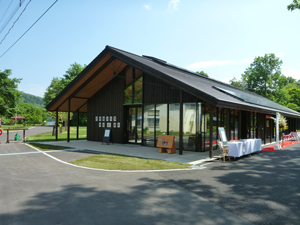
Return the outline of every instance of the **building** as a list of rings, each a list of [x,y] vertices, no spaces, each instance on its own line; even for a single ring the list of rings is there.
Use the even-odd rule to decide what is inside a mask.
[[[276,116],[277,111],[288,118],[289,130],[286,132],[295,131],[300,127],[299,113],[255,94],[170,64],[163,60],[148,56],[139,56],[107,45],[104,50],[46,107],[48,111],[81,112],[86,112],[88,117],[87,134],[87,140],[94,141],[102,141],[105,128],[111,127],[114,143],[131,143],[146,146],[155,146],[159,134],[175,135],[176,149],[179,149],[179,155],[184,150],[197,151],[201,152],[208,151],[211,157],[218,138],[218,127],[224,127],[228,140],[252,138],[261,138],[263,143],[269,143],[275,141],[274,122],[271,118]]]

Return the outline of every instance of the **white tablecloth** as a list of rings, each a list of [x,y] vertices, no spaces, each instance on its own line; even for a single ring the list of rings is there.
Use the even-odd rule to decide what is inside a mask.
[[[230,156],[235,157],[239,157],[243,155],[247,155],[252,153],[254,152],[261,151],[261,139],[247,139],[247,140],[240,142],[228,142],[229,157]]]

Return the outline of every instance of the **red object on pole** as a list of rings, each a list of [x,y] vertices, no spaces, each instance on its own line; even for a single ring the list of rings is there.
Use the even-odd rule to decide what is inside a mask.
[[[0,136],[1,136],[3,132],[1,128],[0,129]]]

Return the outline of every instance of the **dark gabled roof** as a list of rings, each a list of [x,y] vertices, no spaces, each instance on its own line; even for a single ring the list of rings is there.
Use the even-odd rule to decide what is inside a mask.
[[[117,60],[120,65],[120,71],[127,65],[133,66],[147,74],[154,76],[213,105],[220,107],[241,109],[244,110],[261,111],[273,114],[279,112],[285,115],[300,117],[299,113],[251,92],[243,90],[228,84],[213,79],[170,64],[163,60],[149,56],[139,56],[107,45],[104,50],[88,65],[84,71],[79,75],[45,108],[53,112],[57,108],[65,112],[67,98],[76,98],[76,101],[71,102],[71,106],[80,99],[81,103],[86,103],[87,99],[98,91],[108,82],[114,77],[107,77],[106,73],[102,72],[106,69],[111,75],[115,71],[108,71],[107,67],[112,68],[109,64]],[[103,83],[91,90],[91,82],[95,84],[95,79],[101,80],[101,75],[103,78]],[[73,107],[70,111],[75,111],[78,109]]]

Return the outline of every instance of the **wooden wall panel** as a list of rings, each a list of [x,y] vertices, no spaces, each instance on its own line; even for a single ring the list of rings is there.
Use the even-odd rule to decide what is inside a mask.
[[[180,90],[156,78],[149,75],[144,74],[143,81],[144,79],[144,88],[143,92],[144,96],[144,103],[147,104],[152,104],[173,103],[179,103],[180,101]],[[197,98],[185,92],[183,92],[183,102],[196,102]]]
[[[94,117],[99,116],[104,117],[111,116],[116,116],[117,118],[116,123],[120,122],[121,128],[113,128],[114,121],[108,121],[111,123],[112,127],[113,142],[118,143],[123,143],[123,104],[124,82],[124,78],[118,76],[116,77],[106,85],[98,92],[91,98],[89,99],[88,104],[88,126],[87,128],[88,132],[87,136],[87,140],[96,141],[102,141],[103,136],[104,132],[104,128],[102,126],[103,122],[101,119],[101,129],[99,126],[99,118],[96,122]],[[105,121],[105,127],[107,127],[107,121]]]

